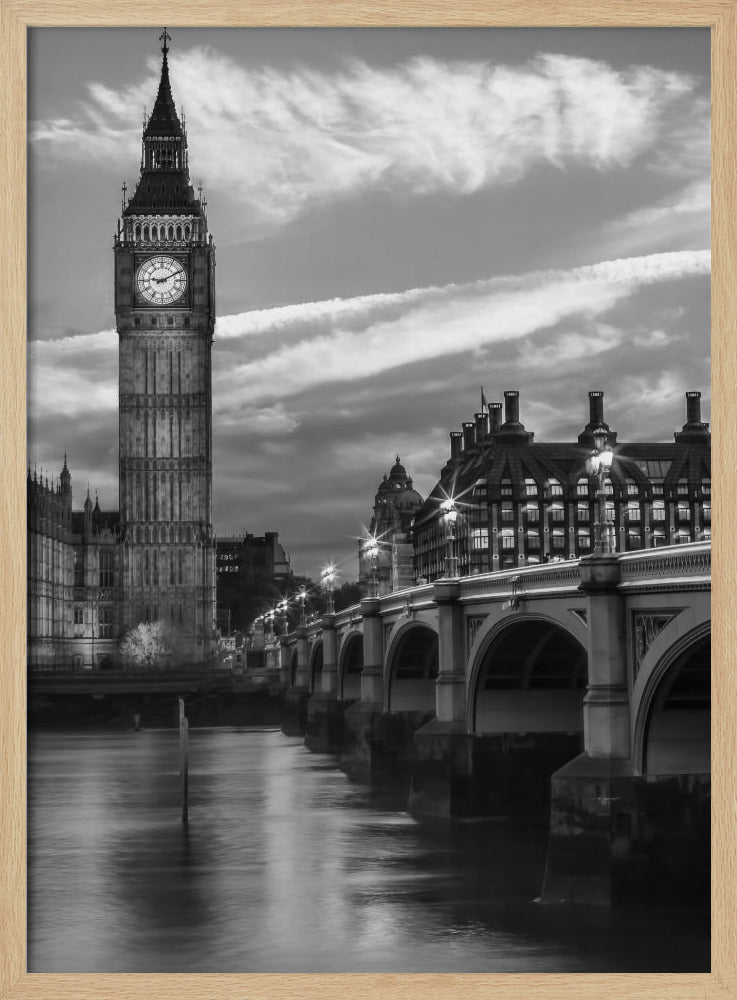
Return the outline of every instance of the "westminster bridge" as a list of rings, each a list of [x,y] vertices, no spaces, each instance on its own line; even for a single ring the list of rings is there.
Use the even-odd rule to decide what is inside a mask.
[[[536,815],[551,824],[544,897],[609,902],[626,879],[652,880],[675,858],[676,877],[692,882],[708,845],[710,782],[710,543],[702,542],[535,566],[461,578],[451,578],[378,597],[273,638],[266,648],[269,673],[280,672],[292,732],[301,732],[312,749],[339,753],[346,770],[360,778],[406,777],[409,811],[423,819],[484,816],[528,821]]]

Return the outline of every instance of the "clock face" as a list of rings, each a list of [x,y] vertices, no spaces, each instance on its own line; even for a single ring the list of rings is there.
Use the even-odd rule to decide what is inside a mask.
[[[136,282],[139,293],[149,302],[156,305],[170,305],[182,298],[187,286],[187,276],[182,264],[177,260],[168,256],[159,255],[148,259],[139,267],[136,278]]]

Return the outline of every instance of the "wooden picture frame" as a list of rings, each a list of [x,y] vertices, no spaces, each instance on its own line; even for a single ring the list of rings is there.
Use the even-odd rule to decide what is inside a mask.
[[[159,1000],[229,996],[279,1000],[288,997],[372,998],[395,996],[466,1000],[471,997],[594,997],[695,998],[737,995],[737,617],[731,612],[735,590],[736,519],[729,503],[736,468],[735,345],[737,338],[737,0],[650,0],[581,4],[573,0],[510,3],[503,0],[434,0],[383,2],[232,0],[184,0],[175,7],[162,3],[121,2],[111,5],[98,0],[0,0],[0,94],[2,127],[0,196],[0,371],[3,377],[0,398],[0,535],[5,588],[0,605],[1,692],[0,761],[0,997],[84,1000],[95,997],[123,998],[152,997]],[[26,33],[28,27],[133,25],[158,29],[165,23],[171,26],[476,26],[703,27],[711,29],[713,126],[712,164],[713,220],[712,328],[713,383],[712,420],[718,474],[714,502],[716,540],[713,648],[712,972],[688,975],[591,974],[297,975],[86,975],[26,974],[26,953],[25,512],[25,481]]]

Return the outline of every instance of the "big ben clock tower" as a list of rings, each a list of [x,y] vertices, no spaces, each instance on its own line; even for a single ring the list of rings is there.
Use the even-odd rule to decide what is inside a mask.
[[[158,93],[150,118],[144,123],[140,179],[130,199],[124,204],[115,241],[115,307],[119,346],[119,446],[120,520],[123,548],[123,616],[125,629],[143,621],[163,620],[174,626],[181,638],[178,659],[199,663],[209,657],[213,641],[215,598],[214,536],[212,528],[211,353],[215,316],[214,285],[215,254],[202,199],[195,196],[189,176],[186,132],[177,114],[170,88],[167,57],[169,36],[165,28],[161,37],[163,58]]]

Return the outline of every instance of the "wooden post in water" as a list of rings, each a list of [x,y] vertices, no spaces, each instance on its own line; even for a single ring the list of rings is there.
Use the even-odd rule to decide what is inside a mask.
[[[189,790],[188,757],[188,722],[185,712],[184,699],[179,697],[179,741],[180,763],[181,803],[181,819],[184,824],[188,824],[188,802]]]

